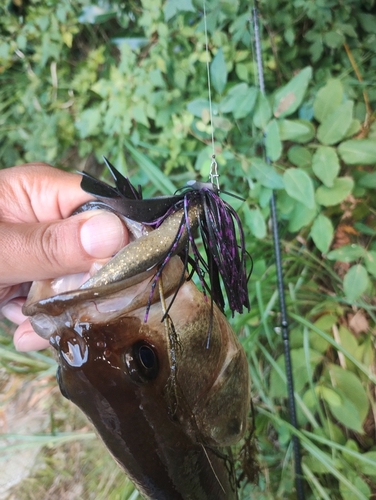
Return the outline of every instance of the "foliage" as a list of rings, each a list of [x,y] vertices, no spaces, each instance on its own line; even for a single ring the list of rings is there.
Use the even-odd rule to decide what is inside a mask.
[[[276,325],[279,319],[275,269],[269,228],[271,192],[276,190],[283,240],[284,266],[290,315],[293,370],[308,498],[339,499],[368,498],[375,493],[376,444],[374,435],[375,396],[374,353],[376,250],[375,242],[376,126],[374,110],[376,106],[376,21],[374,0],[337,1],[267,0],[260,1],[266,96],[258,88],[249,5],[243,0],[206,1],[215,150],[220,169],[222,189],[242,195],[247,203],[234,202],[244,222],[248,244],[256,266],[250,284],[251,312],[234,320],[249,357],[262,471],[259,485],[245,485],[243,498],[294,498],[291,447],[292,428],[288,423],[283,347]],[[16,16],[0,6],[0,94],[0,157],[4,168],[25,161],[47,161],[64,168],[80,167],[89,154],[97,167],[103,153],[118,167],[146,188],[146,194],[169,193],[189,178],[208,176],[212,151],[204,27],[201,0],[135,0],[123,2],[77,0],[68,2],[30,0]]]

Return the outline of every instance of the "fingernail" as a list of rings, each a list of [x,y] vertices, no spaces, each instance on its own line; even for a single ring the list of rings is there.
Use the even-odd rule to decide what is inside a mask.
[[[85,251],[91,256],[95,258],[108,258],[112,256],[118,251],[127,243],[125,230],[124,226],[118,217],[112,213],[103,211],[99,211],[94,215],[92,216],[82,225],[80,234],[81,238],[81,243]]]

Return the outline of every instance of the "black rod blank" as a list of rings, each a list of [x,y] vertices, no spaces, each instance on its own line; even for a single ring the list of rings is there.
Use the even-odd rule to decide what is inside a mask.
[[[290,351],[289,328],[285,296],[284,282],[278,223],[276,207],[276,197],[273,190],[270,202],[271,217],[274,251],[276,266],[281,318],[281,330],[283,343],[285,362],[290,420],[293,427],[299,429],[297,418],[294,391],[294,385],[292,368]],[[261,52],[257,0],[255,2],[252,13],[256,61],[257,65],[259,85],[260,90],[265,96],[265,89],[263,67]],[[300,443],[297,436],[293,434],[292,439],[295,473],[295,481],[297,496],[298,500],[305,500],[300,449]],[[270,163],[270,159],[266,157],[266,162]]]

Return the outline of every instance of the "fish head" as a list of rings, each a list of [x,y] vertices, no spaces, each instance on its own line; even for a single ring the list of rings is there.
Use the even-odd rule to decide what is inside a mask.
[[[246,357],[237,338],[224,315],[191,281],[186,281],[174,295],[184,270],[180,259],[176,256],[169,261],[160,280],[163,291],[165,304],[161,305],[161,290],[155,290],[152,303],[146,318],[146,308],[153,285],[153,277],[147,277],[138,283],[114,283],[94,289],[81,289],[44,298],[28,305],[27,310],[34,328],[43,338],[49,338],[57,353],[59,365],[58,379],[62,393],[80,407],[84,405],[84,393],[89,394],[98,389],[104,395],[108,387],[116,386],[118,393],[123,394],[122,399],[153,400],[158,402],[158,406],[169,419],[181,425],[190,438],[215,446],[225,446],[238,442],[244,434],[249,406],[249,381]],[[164,315],[165,307],[169,307],[168,315]],[[33,291],[33,299],[37,297],[37,290]]]
[[[235,498],[235,487],[223,458],[219,458],[213,449],[222,449],[236,442],[244,435],[249,407],[249,386],[247,362],[242,348],[223,314],[197,288],[192,281],[185,281],[172,302],[173,295],[184,271],[180,258],[176,256],[169,261],[160,280],[162,288],[156,291],[146,319],[145,313],[153,282],[152,276],[130,286],[119,283],[92,289],[81,289],[44,298],[27,306],[33,326],[40,335],[49,339],[57,354],[58,366],[57,378],[62,394],[80,408],[92,422],[113,456],[148,498],[190,498],[186,492],[196,489],[201,495],[193,498],[211,498],[214,490],[216,498]],[[166,317],[163,311],[173,302]]]

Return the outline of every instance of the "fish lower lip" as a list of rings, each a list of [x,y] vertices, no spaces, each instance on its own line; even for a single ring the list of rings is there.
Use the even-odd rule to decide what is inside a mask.
[[[52,337],[51,337],[56,330],[55,322],[53,318],[47,314],[41,312],[36,319],[31,316],[30,321],[33,328],[38,334],[41,337],[49,341]]]

